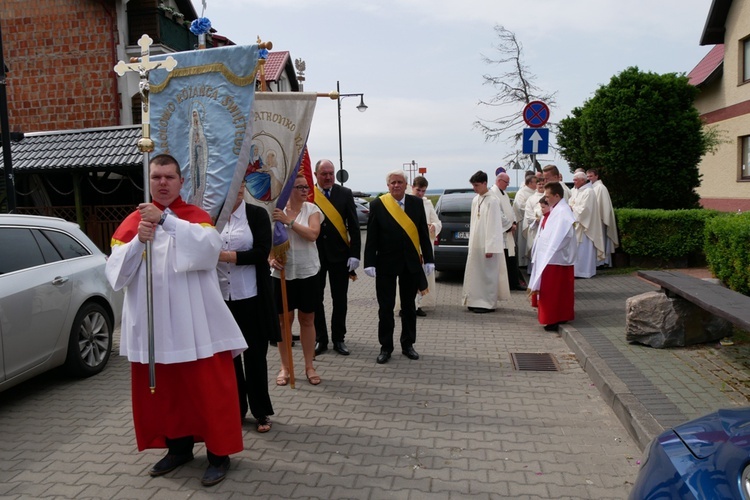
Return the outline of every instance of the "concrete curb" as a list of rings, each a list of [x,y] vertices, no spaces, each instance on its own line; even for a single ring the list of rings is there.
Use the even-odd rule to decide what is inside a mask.
[[[612,408],[615,414],[639,447],[643,451],[653,438],[665,430],[630,391],[624,382],[609,368],[607,364],[577,329],[567,324],[560,326],[560,334],[568,346],[575,354],[584,370],[598,389],[606,403]]]

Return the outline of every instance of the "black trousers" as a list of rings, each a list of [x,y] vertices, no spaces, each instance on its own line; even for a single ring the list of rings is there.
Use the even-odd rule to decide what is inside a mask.
[[[416,342],[416,316],[415,299],[418,289],[419,277],[418,273],[410,273],[404,265],[399,275],[376,273],[376,293],[379,309],[378,337],[382,349],[390,353],[394,350],[393,334],[395,326],[394,312],[396,292],[398,292],[401,304],[401,331],[400,342],[402,350],[411,346]]]
[[[247,349],[240,355],[234,358],[234,364],[238,390],[241,416],[245,415],[249,409],[255,418],[274,415],[273,408],[268,390],[268,369],[267,364],[268,336],[259,330],[258,318],[263,317],[260,298],[256,296],[248,299],[232,300],[226,303],[238,324],[248,345]]]
[[[319,305],[316,307],[314,323],[316,332],[316,341],[324,346],[328,346],[329,340],[324,303],[326,280],[327,274],[330,285],[332,303],[331,330],[331,338],[333,342],[343,342],[346,334],[347,297],[349,282],[349,273],[346,261],[335,263],[329,262],[321,257],[321,268],[318,274],[320,289]]]
[[[512,290],[520,288],[520,279],[521,277],[519,272],[517,255],[511,256],[508,255],[508,248],[504,249],[506,263],[508,280],[510,289]]]
[[[166,438],[166,442],[169,454],[176,454],[183,455],[192,453],[194,442],[194,436],[185,436],[173,439]],[[221,466],[228,456],[226,455],[223,456],[217,455],[207,450],[207,455],[209,463],[214,466]]]

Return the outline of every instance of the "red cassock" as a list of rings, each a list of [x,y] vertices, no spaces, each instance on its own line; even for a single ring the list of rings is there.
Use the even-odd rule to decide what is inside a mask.
[[[545,325],[574,320],[574,266],[565,266],[548,264],[542,272],[538,300],[538,323]]]
[[[155,363],[156,391],[152,394],[150,388],[148,363],[131,362],[133,418],[138,449],[167,448],[165,440],[189,436],[194,436],[195,442],[205,442],[207,449],[218,456],[229,455],[243,450],[241,419],[232,354],[229,350],[191,361],[171,363]],[[185,203],[179,198],[168,207],[176,216],[192,223],[212,225],[209,215],[199,208]],[[113,239],[126,243],[136,237],[140,214],[136,211],[125,220],[113,235]],[[154,203],[161,209],[165,209],[160,204]],[[173,310],[171,314],[182,314]]]
[[[148,364],[131,363],[133,417],[138,449],[166,448],[165,438],[175,438],[193,435],[195,442],[205,442],[208,450],[219,456],[234,454],[243,450],[241,419],[232,355],[228,350],[210,357],[186,363],[156,364],[156,373],[157,386],[154,395],[150,392]]]

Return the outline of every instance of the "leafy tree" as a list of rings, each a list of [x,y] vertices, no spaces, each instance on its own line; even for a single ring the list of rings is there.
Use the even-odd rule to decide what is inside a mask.
[[[488,74],[483,75],[484,85],[489,85],[496,89],[496,94],[488,100],[480,100],[479,104],[501,109],[502,116],[487,120],[480,119],[474,122],[474,127],[480,129],[484,135],[486,141],[493,141],[505,138],[515,145],[522,139],[522,130],[524,126],[522,110],[525,105],[535,100],[541,100],[551,107],[555,105],[555,93],[545,95],[534,83],[536,76],[531,73],[523,61],[523,48],[513,32],[497,24],[494,28],[499,41],[493,48],[499,53],[497,60],[483,55],[483,61],[488,64],[500,66],[504,72],[496,77]],[[510,132],[513,134],[509,139],[506,134]],[[518,157],[518,151],[514,154]]]
[[[578,168],[597,168],[608,187],[614,205],[618,207],[676,209],[697,207],[699,198],[695,190],[700,184],[698,165],[703,155],[715,146],[715,133],[703,130],[699,114],[693,105],[698,90],[689,84],[686,76],[672,73],[663,75],[642,72],[636,67],[630,67],[612,78],[608,84],[599,88],[591,99],[559,123],[557,137],[557,143],[563,157],[567,160],[572,171]]]

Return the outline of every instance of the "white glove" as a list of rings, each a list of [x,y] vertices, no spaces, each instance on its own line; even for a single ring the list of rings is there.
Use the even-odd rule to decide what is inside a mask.
[[[428,276],[432,274],[435,270],[435,264],[433,263],[425,263],[423,266],[424,271],[426,276]]]
[[[365,274],[370,277],[375,278],[376,276],[376,268],[374,267],[368,267],[364,269]]]
[[[353,272],[354,271],[358,268],[360,264],[360,260],[356,258],[350,257],[347,262],[347,264],[349,272]]]

